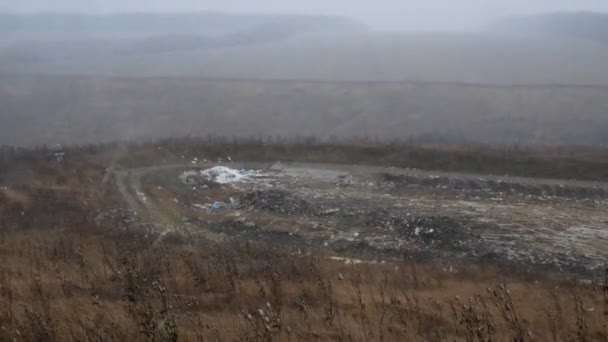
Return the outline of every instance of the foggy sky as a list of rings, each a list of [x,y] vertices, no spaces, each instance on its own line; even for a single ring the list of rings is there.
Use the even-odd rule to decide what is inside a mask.
[[[0,0],[0,12],[83,12],[88,13],[166,11],[174,12],[193,11],[211,11],[266,13],[286,13],[336,15],[353,17],[379,29],[434,30],[464,29],[473,28],[504,16],[561,11],[597,11],[608,12],[608,0],[420,0],[246,0],[151,0]]]

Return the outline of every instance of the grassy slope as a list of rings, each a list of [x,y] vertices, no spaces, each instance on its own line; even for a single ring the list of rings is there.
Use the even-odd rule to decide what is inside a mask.
[[[605,132],[608,125],[608,104],[605,100],[606,88],[535,88],[465,87],[445,85],[306,83],[300,82],[211,81],[191,78],[117,79],[66,77],[6,77],[0,79],[0,99],[3,104],[3,123],[0,127],[0,143],[27,145],[49,143],[86,143],[117,140],[144,139],[187,135],[204,136],[211,134],[246,137],[259,135],[276,136],[363,137],[406,140],[412,138],[420,141],[454,143],[466,142],[504,144],[514,143],[531,144],[607,144]]]

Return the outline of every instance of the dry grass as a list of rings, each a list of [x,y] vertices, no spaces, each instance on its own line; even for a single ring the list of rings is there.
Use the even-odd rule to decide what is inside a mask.
[[[40,340],[234,340],[257,341],[283,340],[400,341],[406,340],[519,341],[545,340],[566,341],[606,340],[606,288],[599,285],[579,286],[547,276],[506,275],[491,267],[445,265],[404,262],[352,264],[251,243],[226,242],[218,245],[169,237],[159,244],[156,236],[138,232],[119,232],[108,227],[92,230],[46,231],[23,231],[3,234],[0,249],[3,261],[0,271],[0,310],[1,340]]]

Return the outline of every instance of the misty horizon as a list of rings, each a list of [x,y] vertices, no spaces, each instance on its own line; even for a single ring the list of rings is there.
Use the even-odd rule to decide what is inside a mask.
[[[100,14],[143,13],[189,13],[196,12],[289,15],[315,15],[345,17],[359,21],[377,30],[437,31],[450,30],[465,30],[474,29],[507,17],[559,12],[608,12],[608,3],[602,1],[584,0],[573,3],[569,1],[537,1],[533,5],[520,0],[507,2],[495,0],[488,1],[470,0],[461,2],[458,7],[449,6],[439,1],[428,1],[423,4],[413,1],[380,0],[371,6],[365,1],[356,1],[336,0],[331,2],[313,1],[302,4],[271,0],[259,1],[254,4],[241,0],[225,1],[221,4],[202,1],[181,0],[170,3],[159,1],[145,1],[135,0],[119,2],[113,1],[85,2],[66,0],[49,2],[28,0],[17,3],[0,0],[0,13],[15,14],[56,13],[83,14],[93,15]]]

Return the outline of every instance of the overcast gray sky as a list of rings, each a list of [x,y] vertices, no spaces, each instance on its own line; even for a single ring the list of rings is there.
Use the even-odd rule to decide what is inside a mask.
[[[379,29],[418,29],[422,30],[471,28],[503,16],[555,11],[599,11],[608,12],[608,0],[224,0],[220,1],[214,0],[0,0],[0,11],[9,12],[53,11],[86,12],[155,11],[198,11],[211,10],[237,12],[320,14],[349,16],[363,21]]]

